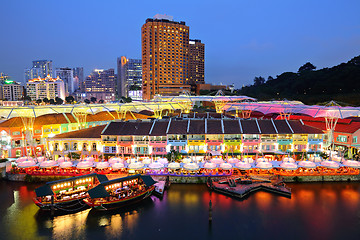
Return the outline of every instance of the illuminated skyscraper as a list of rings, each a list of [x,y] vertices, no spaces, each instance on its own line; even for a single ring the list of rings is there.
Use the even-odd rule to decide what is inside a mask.
[[[203,43],[201,43],[201,40],[190,40],[189,43],[189,83],[192,87],[192,92],[195,92],[196,84],[203,84],[205,83],[204,76],[204,59],[205,61],[204,55],[205,51],[204,50],[205,47]]]
[[[153,98],[155,94],[164,95],[178,95],[191,89],[188,83],[189,43],[189,27],[185,25],[185,22],[175,22],[171,16],[163,15],[157,15],[152,19],[147,19],[145,24],[142,27],[142,79],[143,99],[147,100]]]
[[[129,95],[129,91],[136,91],[141,90],[142,84],[142,63],[141,59],[129,59],[124,56],[120,56],[122,57],[117,59],[117,85],[116,83],[117,93],[118,97],[125,96],[123,97],[128,97]]]
[[[65,91],[66,95],[68,95],[74,92],[75,89],[74,88],[73,83],[74,85],[73,69],[71,68],[56,68],[55,71],[55,76],[60,78],[64,83],[65,87]]]
[[[52,61],[53,60],[36,60],[32,62],[34,63],[33,64],[32,68],[26,69],[25,70],[25,82],[27,82],[32,79],[37,78],[44,78],[48,76],[48,74],[51,78],[53,76]]]
[[[115,80],[114,69],[102,70],[104,69],[95,69],[87,78],[86,76],[85,85],[85,95],[84,97],[90,100],[91,97],[95,97],[98,100],[104,100],[105,102],[110,101],[114,101],[115,99]]]

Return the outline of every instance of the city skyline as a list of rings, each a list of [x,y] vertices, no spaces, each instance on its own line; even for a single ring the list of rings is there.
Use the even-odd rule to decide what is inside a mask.
[[[61,5],[44,1],[30,2],[17,0],[0,3],[4,13],[0,16],[1,27],[6,36],[0,40],[1,51],[0,60],[0,70],[16,81],[23,82],[24,69],[29,67],[32,60],[45,59],[53,60],[54,68],[65,66],[84,66],[84,74],[88,75],[93,69],[100,68],[105,69],[116,68],[116,57],[141,58],[141,27],[147,19],[159,13],[174,16],[174,21],[185,21],[190,28],[192,38],[199,38],[206,44],[205,57],[205,82],[210,83],[235,84],[236,88],[252,83],[255,76],[275,76],[287,71],[296,72],[300,66],[309,61],[319,68],[330,67],[349,60],[360,53],[360,20],[356,12],[360,5],[358,1],[333,2],[330,6],[327,1],[290,3],[283,1],[275,1],[271,2],[261,1],[247,3],[231,1],[227,1],[222,5],[200,2],[183,2],[183,6],[164,4],[160,1],[142,3],[142,8],[137,8],[136,15],[124,11],[120,14],[116,14],[119,8],[136,8],[135,3],[123,3],[111,1],[101,5],[97,2],[79,1],[71,4],[71,9],[66,1]],[[53,18],[54,9],[63,14]],[[42,27],[34,27],[40,21]],[[96,13],[100,15],[96,18],[91,17]],[[46,22],[40,19],[52,19]]]

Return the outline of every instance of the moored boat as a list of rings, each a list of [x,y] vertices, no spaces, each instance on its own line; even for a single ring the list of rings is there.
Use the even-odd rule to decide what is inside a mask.
[[[87,197],[87,191],[100,183],[108,180],[106,176],[94,173],[91,174],[63,179],[46,183],[46,184],[36,189],[35,188],[36,197],[33,199],[35,203],[40,209],[45,210],[67,211],[72,212],[80,210],[87,206],[82,200]]]
[[[94,188],[88,191],[89,196],[83,201],[88,205],[93,208],[99,210],[109,210],[126,206],[137,203],[145,199],[151,195],[155,188],[154,184],[156,183],[151,176],[146,176],[139,174],[103,182]]]

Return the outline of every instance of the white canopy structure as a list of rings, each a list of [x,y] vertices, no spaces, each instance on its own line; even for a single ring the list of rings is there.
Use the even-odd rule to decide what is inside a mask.
[[[308,168],[315,168],[318,166],[312,161],[300,161],[299,163],[298,161],[298,165],[299,167]]]
[[[76,168],[80,169],[84,169],[91,168],[94,166],[94,163],[90,161],[82,161],[78,163],[76,167]]]
[[[216,169],[217,167],[217,165],[215,163],[211,162],[206,162],[203,167],[203,168],[208,169]]]
[[[53,167],[58,166],[58,162],[53,160],[47,160],[49,161],[44,161],[40,163],[39,167],[42,168],[49,168]]]
[[[235,168],[236,167],[243,170],[248,170],[252,168],[251,164],[246,162],[239,162],[235,164]]]
[[[342,164],[347,167],[358,168],[360,168],[360,163],[359,161],[349,160],[345,160],[347,161],[343,161]]]
[[[213,158],[209,161],[213,162],[211,163],[220,164],[224,162],[225,161],[221,158]]]
[[[179,169],[180,169],[180,163],[176,162],[172,162],[168,164],[167,168],[170,169],[174,170]]]
[[[116,157],[112,157],[107,161],[111,164],[119,162],[123,162],[124,160],[122,158]]]
[[[298,166],[296,163],[292,162],[284,162],[280,164],[280,167],[286,170],[295,170],[299,167]]]
[[[183,158],[182,161],[182,163],[187,164],[185,163],[190,163],[192,161],[191,158],[185,157],[187,158]]]
[[[154,162],[150,164],[149,163],[149,168],[153,170],[156,170],[164,168],[164,164],[163,164],[159,162]]]
[[[338,163],[334,161],[328,160],[323,161],[321,162],[321,166],[325,167],[330,168],[336,169],[340,167],[339,163]]]
[[[239,162],[240,160],[236,158],[231,158],[226,161],[229,163],[230,163],[234,164]]]
[[[116,170],[123,169],[125,167],[123,163],[121,162],[115,162],[111,164],[112,169]]]
[[[224,170],[229,170],[233,168],[233,166],[229,163],[224,163],[226,162],[220,164],[220,168]]]
[[[185,165],[183,167],[185,170],[194,171],[199,169],[199,165],[197,163],[192,162],[190,163],[183,164]]]
[[[273,168],[273,165],[269,162],[263,162],[263,161],[258,163],[257,162],[256,167],[261,169],[268,170]]]
[[[109,162],[99,162],[96,164],[96,168],[99,169],[105,169],[110,167],[110,166]]]
[[[22,168],[28,168],[37,166],[38,165],[34,162],[36,161],[30,160],[25,160],[27,161],[23,161],[17,164],[17,167]]]
[[[144,168],[144,164],[141,162],[134,162],[136,163],[131,163],[128,165],[128,169],[137,170],[142,169]]]
[[[59,163],[59,167],[62,168],[69,168],[73,167],[73,163],[69,161],[66,161]]]
[[[159,158],[157,161],[165,165],[166,164],[168,164],[168,159],[166,158]]]

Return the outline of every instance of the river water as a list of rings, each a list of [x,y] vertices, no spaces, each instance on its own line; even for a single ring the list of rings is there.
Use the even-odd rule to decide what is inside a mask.
[[[291,199],[264,192],[258,192],[241,201],[214,192],[210,193],[205,185],[179,184],[172,184],[169,190],[161,200],[154,196],[136,206],[111,212],[100,212],[88,209],[78,213],[56,216],[52,218],[40,211],[32,201],[34,194],[33,190],[40,185],[0,181],[0,239],[132,239],[167,239],[171,240],[184,239],[279,239],[360,239],[360,183],[313,183],[289,184],[293,193]],[[208,220],[210,199],[213,207],[212,215],[213,219],[212,224]]]

